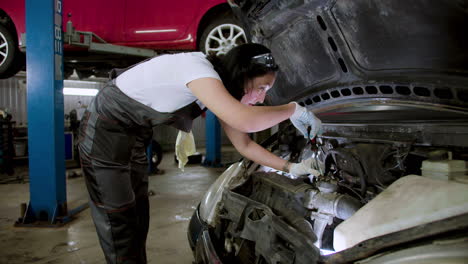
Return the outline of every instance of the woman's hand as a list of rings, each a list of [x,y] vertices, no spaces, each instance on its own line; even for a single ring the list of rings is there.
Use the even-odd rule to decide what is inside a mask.
[[[294,112],[290,119],[294,126],[303,134],[305,138],[309,137],[309,139],[313,139],[321,130],[321,120],[316,117],[313,112],[304,107],[301,106],[295,102],[293,102],[296,107]],[[312,128],[309,133],[308,127]]]
[[[289,173],[291,174],[291,178],[296,179],[302,176],[309,175],[311,174],[315,176],[319,176],[320,172],[312,168],[312,166],[314,161],[313,157],[308,159],[304,160],[299,163],[292,163],[290,166]]]
[[[278,170],[283,170],[284,165],[286,161],[283,159],[270,152],[255,142],[250,138],[248,134],[242,132],[230,126],[225,122],[221,120],[222,125],[226,134],[236,149],[240,154],[246,158],[251,160],[259,164]]]

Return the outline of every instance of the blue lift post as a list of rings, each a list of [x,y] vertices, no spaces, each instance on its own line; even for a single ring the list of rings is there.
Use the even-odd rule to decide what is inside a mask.
[[[222,167],[221,160],[221,132],[219,120],[217,118],[211,111],[207,110],[206,113],[206,152],[205,159],[203,163],[204,166],[217,167]]]
[[[62,28],[62,0],[26,0],[27,86],[29,167],[30,189],[30,201],[26,209],[25,215],[17,221],[16,226],[60,226],[71,219],[71,215],[84,209],[86,204],[74,210],[68,212],[66,196],[65,157],[64,134],[64,108],[63,85],[63,51]]]
[[[153,168],[152,164],[153,150],[152,152],[153,145],[152,147],[152,142],[147,146],[146,151],[146,153],[148,161],[148,174],[150,174],[152,173],[154,168]]]

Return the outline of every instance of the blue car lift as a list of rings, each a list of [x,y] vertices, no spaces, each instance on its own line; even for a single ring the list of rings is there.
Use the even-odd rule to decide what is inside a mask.
[[[71,21],[67,22],[65,34],[62,29],[62,0],[26,0],[26,24],[27,34],[22,34],[23,44],[20,48],[25,49],[27,43],[28,126],[29,167],[30,187],[30,201],[25,210],[25,214],[14,224],[18,226],[60,226],[70,221],[74,215],[87,208],[87,203],[71,210],[67,209],[64,142],[64,109],[63,86],[63,44],[84,48],[91,52],[99,53],[122,54],[146,58],[158,55],[154,50],[121,46],[110,44],[92,32],[78,31],[74,28]]]
[[[67,209],[66,188],[64,138],[63,57],[63,45],[64,39],[69,44],[88,47],[90,51],[117,53],[146,57],[151,57],[157,55],[154,51],[126,47],[122,48],[108,43],[92,43],[92,33],[75,31],[70,24],[66,26],[70,31],[63,35],[62,26],[62,0],[26,0],[26,26],[27,60],[28,136],[30,192],[30,201],[26,207],[24,215],[16,221],[15,226],[27,226],[58,227],[72,220],[73,216],[88,207],[87,203],[71,210]],[[221,137],[219,121],[213,113],[208,112],[206,125],[207,137],[207,153],[204,165],[217,167],[221,165]],[[76,35],[84,35],[84,38],[76,38]]]
[[[217,118],[211,111],[207,110],[206,113],[206,152],[205,159],[203,163],[204,166],[215,167],[222,167],[221,158],[221,132],[219,120]]]
[[[64,109],[63,86],[63,50],[62,27],[62,0],[26,0],[27,56],[27,73],[28,129],[30,195],[30,201],[23,216],[16,222],[15,226],[60,226],[71,220],[73,215],[88,207],[86,204],[72,210],[68,210],[66,196],[65,156],[64,143]]]

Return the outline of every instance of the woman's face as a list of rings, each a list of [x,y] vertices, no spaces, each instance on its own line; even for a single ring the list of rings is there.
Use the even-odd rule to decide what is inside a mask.
[[[245,93],[240,102],[246,105],[254,105],[257,103],[263,103],[267,92],[273,85],[275,81],[276,77],[276,73],[271,72],[262,76],[256,77],[250,80],[245,84],[244,89]]]

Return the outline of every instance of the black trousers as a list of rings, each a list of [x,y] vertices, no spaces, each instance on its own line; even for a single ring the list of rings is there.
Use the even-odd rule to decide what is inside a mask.
[[[147,263],[146,252],[146,241],[149,223],[148,178],[148,163],[146,155],[146,148],[152,139],[152,128],[144,123],[144,119],[139,119],[141,111],[149,111],[137,102],[127,97],[115,85],[103,89],[96,97],[89,107],[82,120],[79,131],[79,148],[83,172],[90,198],[90,208],[101,246],[106,258],[107,263],[114,264]]]

